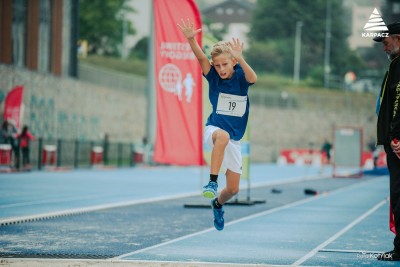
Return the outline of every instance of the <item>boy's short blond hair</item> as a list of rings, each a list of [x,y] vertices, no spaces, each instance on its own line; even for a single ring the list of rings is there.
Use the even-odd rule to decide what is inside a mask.
[[[230,46],[229,47],[229,42],[224,41],[220,41],[216,43],[213,45],[210,55],[211,53],[211,58],[213,58],[222,54],[227,53],[229,54]]]

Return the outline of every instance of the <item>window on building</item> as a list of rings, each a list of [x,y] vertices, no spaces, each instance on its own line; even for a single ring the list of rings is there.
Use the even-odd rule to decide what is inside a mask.
[[[24,67],[25,59],[25,54],[26,32],[26,0],[13,0],[13,15],[12,30],[13,58],[13,62],[15,66],[20,67]]]
[[[234,9],[232,8],[227,8],[226,10],[226,14],[229,15],[233,15],[234,13]]]
[[[43,73],[46,73],[50,71],[50,42],[51,16],[50,17],[51,11],[50,0],[41,0],[40,5],[40,11],[39,20],[40,18],[39,27],[39,37],[38,66],[38,70]]]

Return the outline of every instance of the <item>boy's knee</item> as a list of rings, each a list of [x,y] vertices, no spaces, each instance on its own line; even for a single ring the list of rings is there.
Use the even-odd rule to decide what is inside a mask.
[[[230,139],[230,138],[229,134],[225,131],[216,131],[215,134],[215,139],[214,144],[218,143],[220,144],[227,145]]]
[[[228,188],[228,190],[229,194],[233,196],[237,194],[238,194],[239,190],[239,188],[235,187],[231,188]]]

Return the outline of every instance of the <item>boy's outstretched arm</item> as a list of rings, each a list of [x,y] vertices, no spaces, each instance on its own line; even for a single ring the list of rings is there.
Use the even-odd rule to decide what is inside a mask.
[[[257,76],[255,72],[251,67],[245,60],[242,54],[244,44],[240,42],[239,38],[234,39],[233,37],[233,42],[229,42],[230,48],[231,48],[230,52],[232,56],[236,59],[241,66],[245,74],[245,76],[246,80],[250,83],[256,83],[257,80]]]
[[[194,28],[194,23],[190,22],[189,18],[186,22],[182,19],[181,24],[178,24],[178,26],[188,40],[192,50],[199,62],[203,73],[207,75],[210,70],[211,66],[211,65],[207,57],[202,50],[197,41],[195,37],[201,30],[201,28],[196,30]]]

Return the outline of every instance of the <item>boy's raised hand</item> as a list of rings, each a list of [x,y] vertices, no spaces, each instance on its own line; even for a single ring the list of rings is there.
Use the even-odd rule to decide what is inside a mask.
[[[232,38],[232,42],[229,42],[230,50],[231,55],[237,60],[242,57],[242,53],[244,44],[240,42],[239,38]]]
[[[177,25],[181,30],[187,39],[189,39],[193,38],[202,30],[201,28],[196,30],[194,27],[194,23],[192,23],[188,18],[186,22],[182,19],[181,22],[181,24],[177,24]]]

